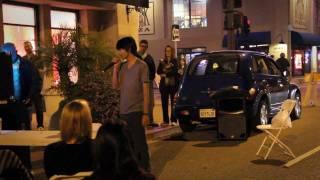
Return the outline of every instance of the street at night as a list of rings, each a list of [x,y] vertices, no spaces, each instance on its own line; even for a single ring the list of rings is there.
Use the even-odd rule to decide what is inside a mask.
[[[320,179],[320,0],[0,0],[0,180],[46,180],[75,179],[98,180],[234,180],[240,179],[271,180]]]

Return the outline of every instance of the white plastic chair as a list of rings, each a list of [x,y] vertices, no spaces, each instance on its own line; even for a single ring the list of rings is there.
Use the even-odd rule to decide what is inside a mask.
[[[267,153],[263,156],[265,161],[268,157],[275,143],[276,144],[282,149],[283,153],[284,153],[289,156],[294,158],[296,157],[290,148],[279,139],[279,137],[283,129],[290,128],[292,127],[290,115],[292,111],[295,106],[296,102],[295,100],[289,100],[289,99],[284,101],[279,112],[278,111],[277,115],[273,117],[272,122],[271,124],[265,125],[259,125],[258,124],[257,129],[261,130],[266,133],[266,136],[263,141],[256,154],[258,156],[263,148],[267,148]],[[270,145],[266,144],[268,139],[272,140]]]

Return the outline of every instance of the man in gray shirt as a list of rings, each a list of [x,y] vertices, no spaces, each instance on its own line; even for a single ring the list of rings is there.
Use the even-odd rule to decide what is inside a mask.
[[[120,118],[125,121],[128,125],[128,130],[131,135],[131,138],[133,142],[133,149],[139,164],[143,168],[147,171],[150,171],[150,166],[148,149],[145,132],[144,125],[147,125],[149,120],[149,111],[148,107],[149,103],[149,83],[148,68],[147,64],[138,58],[137,47],[135,41],[132,37],[126,37],[119,40],[116,47],[119,53],[120,58],[128,61],[122,65],[120,69],[121,61],[119,58],[116,58],[112,61],[116,64],[114,66],[112,84],[114,89],[120,89]]]

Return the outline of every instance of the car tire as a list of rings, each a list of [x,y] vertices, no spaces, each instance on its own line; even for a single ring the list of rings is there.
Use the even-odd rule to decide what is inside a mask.
[[[255,118],[255,123],[251,123],[255,125],[253,128],[255,130],[257,125],[264,125],[269,123],[269,108],[268,104],[266,100],[261,100],[258,106],[258,108]]]
[[[293,110],[292,111],[290,116],[292,120],[300,119],[302,110],[301,96],[300,93],[296,93],[294,99],[295,101],[296,99],[296,104]]]
[[[182,131],[185,132],[191,132],[195,129],[195,125],[192,124],[191,120],[179,120],[179,125]]]

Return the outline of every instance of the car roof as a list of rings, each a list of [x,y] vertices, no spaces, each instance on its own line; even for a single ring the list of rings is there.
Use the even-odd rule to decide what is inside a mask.
[[[266,53],[257,51],[241,50],[220,50],[216,51],[212,51],[208,54],[221,53],[240,53],[251,54],[266,55]]]
[[[203,53],[194,57],[193,59],[195,59],[208,56],[209,55],[217,54],[222,53],[236,53],[241,54],[239,53],[246,54],[243,56],[252,55],[256,55],[269,56],[266,53],[262,52],[255,51],[243,50],[219,50],[217,51],[212,51],[207,53]]]

